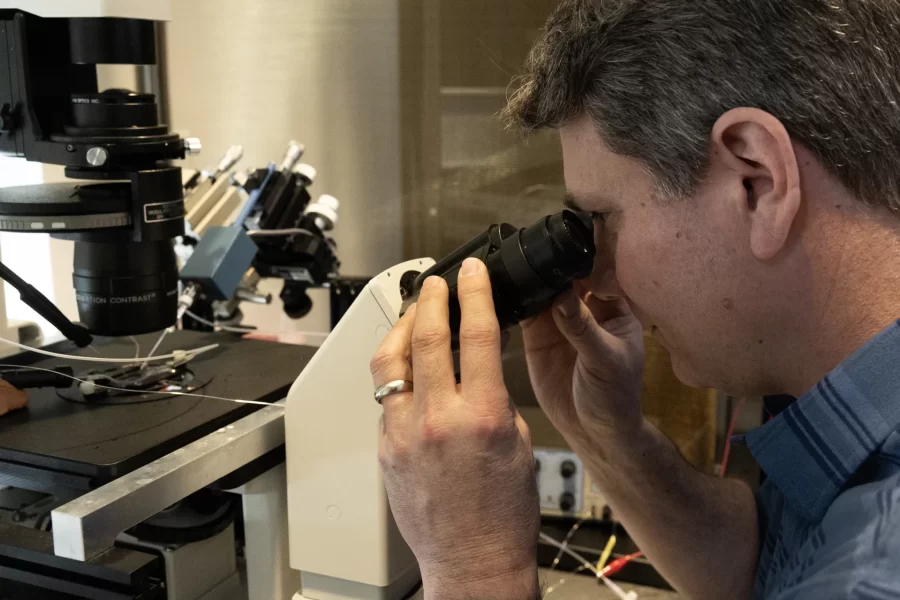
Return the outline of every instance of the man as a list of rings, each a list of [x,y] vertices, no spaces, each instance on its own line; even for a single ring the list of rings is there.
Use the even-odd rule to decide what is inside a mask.
[[[25,407],[27,404],[28,398],[26,392],[18,389],[0,379],[0,417],[12,411]]]
[[[566,183],[572,203],[598,217],[598,254],[593,276],[549,312],[523,326],[532,385],[545,412],[586,464],[620,520],[661,573],[688,598],[900,598],[900,325],[900,151],[900,3],[896,0],[564,0],[528,60],[528,72],[507,113],[525,132],[548,126],[560,129]],[[399,321],[371,363],[376,386],[398,378],[414,381],[414,391],[386,397],[380,456],[393,514],[421,565],[428,598],[530,598],[539,596],[534,554],[539,521],[528,431],[508,399],[500,368],[500,344],[484,265],[470,260],[460,281],[462,374],[456,387],[450,359],[446,284],[430,281],[414,313]],[[670,351],[674,369],[681,381],[738,395],[791,394],[798,401],[745,439],[768,478],[756,497],[743,483],[698,474],[640,414],[643,327]]]

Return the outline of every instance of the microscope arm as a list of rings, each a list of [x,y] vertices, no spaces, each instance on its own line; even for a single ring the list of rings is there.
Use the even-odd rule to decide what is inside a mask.
[[[408,271],[424,271],[434,264],[430,258],[400,264],[373,279],[358,297],[291,388],[285,413],[289,532],[291,568],[302,572],[303,589],[294,600],[332,600],[339,599],[396,600],[407,597],[420,581],[417,562],[401,536],[390,512],[377,457],[381,408],[374,400],[369,363],[379,344],[398,318],[402,303],[399,290],[401,277]]]

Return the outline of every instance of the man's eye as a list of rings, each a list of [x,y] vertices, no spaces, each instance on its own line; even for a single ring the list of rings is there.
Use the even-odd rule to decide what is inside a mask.
[[[608,213],[598,212],[590,212],[592,221],[597,222],[605,222],[607,218]]]

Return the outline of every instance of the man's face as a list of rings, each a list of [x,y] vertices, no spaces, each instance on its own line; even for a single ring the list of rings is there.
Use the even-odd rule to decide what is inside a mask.
[[[615,154],[607,148],[588,119],[583,118],[560,129],[569,203],[598,215],[595,220],[598,254],[589,286],[596,296],[625,296],[644,327],[649,328],[654,338],[670,352],[675,373],[685,383],[699,387],[715,387],[736,393],[750,393],[764,388],[766,345],[772,342],[766,313],[771,307],[756,295],[768,293],[768,284],[760,276],[749,248],[740,214],[723,209],[729,196],[744,193],[730,178],[718,178],[714,169],[693,197],[666,201],[654,196],[654,179],[637,160]]]

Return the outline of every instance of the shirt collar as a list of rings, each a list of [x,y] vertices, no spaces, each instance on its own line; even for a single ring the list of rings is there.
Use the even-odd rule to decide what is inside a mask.
[[[748,433],[744,440],[762,469],[797,511],[812,522],[818,522],[855,472],[900,424],[900,323],[894,323],[875,337],[838,367],[810,391],[765,425]]]

